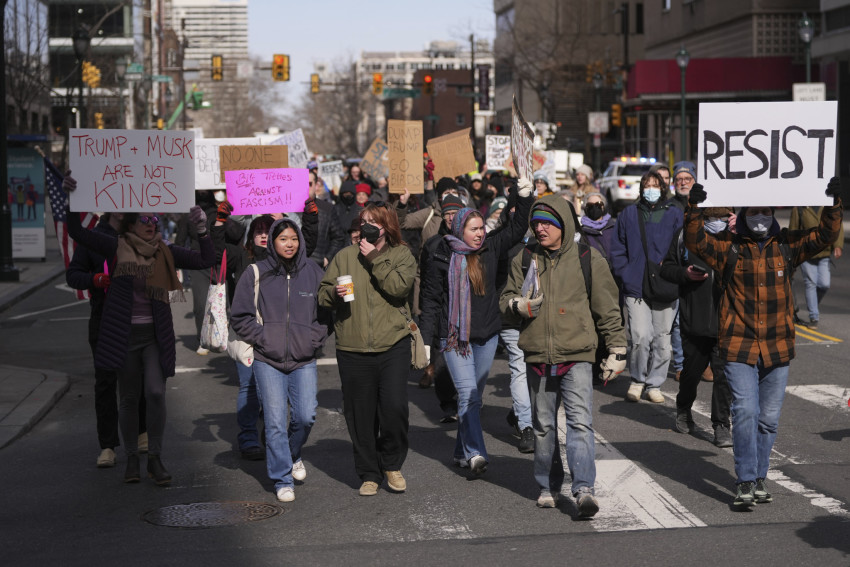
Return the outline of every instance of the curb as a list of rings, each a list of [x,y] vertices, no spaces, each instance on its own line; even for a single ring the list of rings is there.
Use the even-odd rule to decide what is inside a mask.
[[[41,373],[44,377],[43,381],[30,392],[0,423],[0,449],[5,447],[31,430],[56,404],[70,388],[70,380],[68,374],[47,370],[19,369],[23,371]],[[7,369],[14,369],[14,367],[3,367]]]
[[[35,281],[24,284],[19,288],[14,289],[0,298],[0,312],[3,312],[47,285],[65,272],[64,266],[58,265]]]

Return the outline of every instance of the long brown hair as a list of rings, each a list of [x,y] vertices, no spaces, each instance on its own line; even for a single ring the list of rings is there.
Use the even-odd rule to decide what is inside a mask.
[[[384,202],[369,202],[360,214],[361,223],[364,214],[368,212],[376,223],[384,227],[386,242],[392,247],[405,244],[402,238],[398,217],[394,209]]]
[[[473,293],[479,296],[485,295],[486,285],[485,280],[484,269],[479,256],[479,251],[474,252],[466,255],[467,265],[467,271]],[[479,211],[473,210],[466,218],[461,232],[465,230],[466,226],[472,218],[478,218],[484,221],[483,217]]]

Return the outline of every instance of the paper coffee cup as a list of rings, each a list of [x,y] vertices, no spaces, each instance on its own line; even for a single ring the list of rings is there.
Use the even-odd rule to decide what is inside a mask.
[[[337,285],[346,287],[346,293],[343,297],[344,302],[350,302],[355,300],[354,289],[352,277],[351,275],[344,275],[337,277]]]

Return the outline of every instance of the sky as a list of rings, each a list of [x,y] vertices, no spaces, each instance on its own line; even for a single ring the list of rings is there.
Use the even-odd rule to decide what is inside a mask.
[[[356,60],[361,51],[421,51],[431,40],[451,40],[467,42],[470,33],[492,41],[495,23],[492,0],[360,0],[355,2],[336,0],[248,0],[250,53],[271,61],[274,52],[290,55],[290,82],[282,91],[290,101],[309,91],[309,81],[314,62],[328,62],[332,67],[335,61]]]

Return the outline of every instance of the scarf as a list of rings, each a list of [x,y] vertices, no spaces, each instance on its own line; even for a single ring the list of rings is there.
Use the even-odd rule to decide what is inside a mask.
[[[611,216],[608,212],[599,219],[595,221],[586,216],[582,216],[580,221],[582,225],[600,231],[606,227],[608,222]]]
[[[145,278],[145,293],[148,298],[166,303],[174,301],[185,301],[182,286],[178,280],[172,253],[163,240],[161,234],[157,233],[151,241],[146,241],[132,233],[126,233],[118,237],[117,260],[114,277],[128,276]],[[169,295],[171,291],[176,292],[173,297]]]
[[[464,208],[457,213],[452,224],[452,234],[444,237],[451,247],[452,253],[449,268],[448,280],[449,296],[448,321],[449,331],[445,351],[456,351],[462,356],[467,357],[470,352],[469,342],[471,315],[471,288],[467,268],[466,256],[478,250],[466,244],[461,238],[466,221],[474,209]]]

